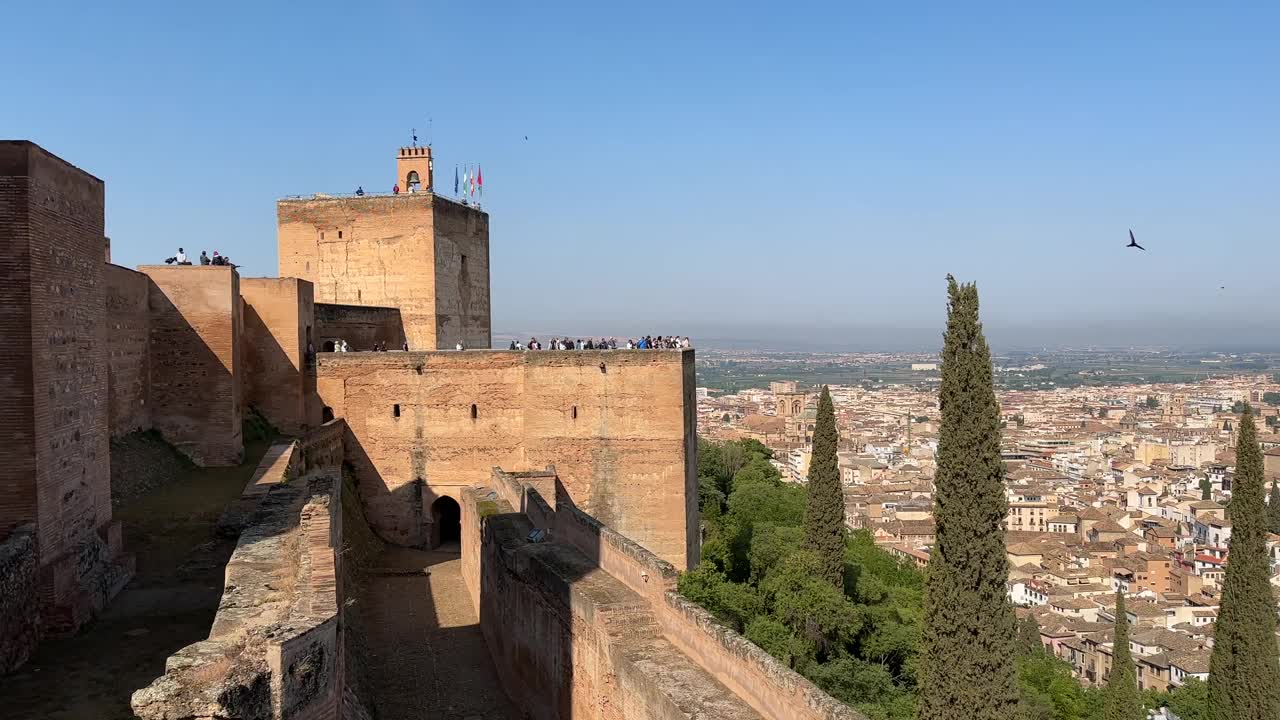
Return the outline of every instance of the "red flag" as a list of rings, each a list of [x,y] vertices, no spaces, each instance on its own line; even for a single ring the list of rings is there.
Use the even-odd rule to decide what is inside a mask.
[[[483,197],[483,182],[482,169],[478,164],[477,169],[477,175],[476,184],[479,190],[480,196]]]

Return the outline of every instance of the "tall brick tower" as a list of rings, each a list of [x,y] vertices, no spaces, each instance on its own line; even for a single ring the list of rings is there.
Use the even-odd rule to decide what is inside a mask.
[[[0,556],[32,564],[29,573],[6,565],[0,609],[9,621],[35,610],[35,597],[39,597],[40,624],[19,622],[6,627],[72,632],[122,587],[131,574],[130,560],[119,555],[119,526],[111,522],[104,272],[104,183],[28,141],[0,141],[0,334],[6,341],[0,356]],[[0,672],[37,638],[0,636]],[[35,552],[6,553],[5,546],[13,542],[33,542]]]
[[[431,148],[410,147],[398,149],[396,185],[401,192],[348,197],[316,196],[278,200],[279,276],[303,278],[314,283],[314,303],[399,308],[405,337],[412,350],[452,349],[459,341],[470,349],[491,347],[489,263],[489,215],[477,208],[434,194]]]

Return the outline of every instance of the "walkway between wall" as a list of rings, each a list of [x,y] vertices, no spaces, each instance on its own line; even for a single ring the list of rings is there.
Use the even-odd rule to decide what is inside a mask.
[[[376,561],[368,582],[357,599],[367,632],[369,693],[380,720],[519,720],[521,715],[503,692],[478,623],[478,618],[462,578],[458,552],[428,551],[389,546]]]

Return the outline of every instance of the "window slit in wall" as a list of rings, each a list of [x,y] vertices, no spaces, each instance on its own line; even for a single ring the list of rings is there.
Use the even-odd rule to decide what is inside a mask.
[[[576,405],[572,406],[571,413],[571,417],[576,420],[578,416],[578,409]]]
[[[397,418],[401,416],[401,410],[399,404],[393,404],[393,416]]]
[[[476,404],[472,404],[470,407],[470,416],[473,420],[477,419],[478,415],[478,409]]]

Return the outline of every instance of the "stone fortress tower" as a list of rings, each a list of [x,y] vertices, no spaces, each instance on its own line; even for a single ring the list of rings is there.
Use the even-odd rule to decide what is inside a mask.
[[[488,673],[526,717],[541,719],[702,717],[708,720],[855,720],[859,716],[676,593],[677,572],[696,566],[700,555],[693,350],[524,351],[490,350],[489,216],[478,208],[434,193],[431,148],[399,149],[394,194],[283,199],[277,203],[281,278],[242,278],[234,266],[164,265],[128,269],[109,263],[102,182],[28,142],[0,142],[0,326],[11,349],[0,358],[0,674],[22,665],[43,635],[75,631],[119,591],[134,569],[111,515],[111,438],[152,430],[197,465],[236,465],[244,458],[243,418],[260,414],[283,433],[224,518],[240,539],[225,569],[226,586],[207,637],[175,652],[159,679],[131,695],[131,709],[143,718],[360,718],[365,678],[393,679],[374,691],[404,692],[415,710],[448,710],[451,688],[425,682],[437,617],[431,610],[363,616],[375,603],[425,597],[374,597],[361,573],[385,567],[378,552],[450,555],[455,559],[403,577],[416,589],[437,572],[453,603],[469,606],[479,632],[452,633],[473,645],[446,661]],[[378,619],[379,646],[365,649],[368,631]]]
[[[344,197],[313,196],[307,199],[283,199],[277,203],[280,276],[301,278],[313,283],[315,303],[379,308],[400,313],[405,339],[412,350],[453,349],[459,341],[468,349],[488,349],[491,344],[489,266],[489,215],[476,208],[434,194],[431,147],[404,147],[398,151],[396,181],[400,193]]]

